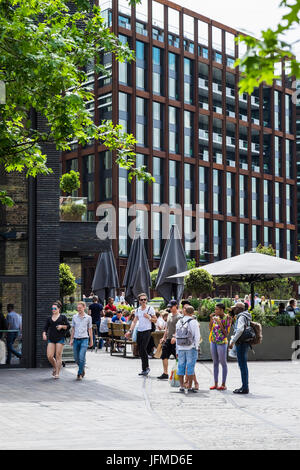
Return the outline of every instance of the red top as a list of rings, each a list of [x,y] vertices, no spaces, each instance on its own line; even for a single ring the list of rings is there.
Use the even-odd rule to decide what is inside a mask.
[[[117,310],[116,306],[114,305],[107,304],[105,307],[105,311],[109,310],[113,312],[116,312]]]

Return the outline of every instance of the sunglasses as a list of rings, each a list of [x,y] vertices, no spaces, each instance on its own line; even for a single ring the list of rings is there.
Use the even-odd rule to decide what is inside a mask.
[[[142,302],[146,302],[148,300],[145,298],[139,300]]]
[[[57,307],[52,307],[52,310],[57,310]]]

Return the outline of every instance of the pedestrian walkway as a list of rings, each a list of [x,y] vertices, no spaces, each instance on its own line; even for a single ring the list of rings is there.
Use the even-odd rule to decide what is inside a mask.
[[[60,380],[51,379],[51,369],[0,370],[0,412],[1,420],[0,449],[100,449],[114,450],[146,449],[153,450],[242,449],[300,449],[300,403],[299,396],[300,374],[300,363],[284,362],[249,362],[250,382],[250,395],[237,396],[232,394],[232,390],[241,384],[237,363],[229,363],[228,390],[224,392],[207,390],[213,381],[211,362],[197,362],[196,371],[200,386],[199,393],[186,396],[171,388],[168,383],[155,379],[162,371],[160,360],[150,360],[151,373],[148,378],[137,377],[140,370],[140,360],[111,356],[103,351],[96,353],[88,350],[86,377],[81,383],[76,381],[77,367],[68,364],[62,372]]]

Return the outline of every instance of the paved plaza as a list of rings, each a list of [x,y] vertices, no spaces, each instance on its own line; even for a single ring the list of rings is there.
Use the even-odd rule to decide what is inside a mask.
[[[55,381],[51,376],[51,369],[0,370],[0,414],[1,418],[0,449],[95,449],[118,450],[142,449],[155,450],[246,449],[300,449],[300,362],[251,362],[249,366],[251,394],[238,396],[232,394],[232,390],[240,386],[239,368],[235,362],[229,362],[228,387],[227,392],[209,391],[212,380],[212,362],[198,362],[195,368],[201,389],[198,394],[184,395],[169,386],[168,382],[160,382],[156,377],[162,372],[160,360],[150,360],[151,373],[147,379],[137,376],[141,364],[139,359],[111,356],[103,351],[96,352],[88,351],[86,377],[82,382],[76,381],[77,368],[70,363],[63,369],[60,380]]]

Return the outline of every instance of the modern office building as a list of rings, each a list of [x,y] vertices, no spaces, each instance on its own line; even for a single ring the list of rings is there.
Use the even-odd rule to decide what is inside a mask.
[[[271,87],[263,85],[250,96],[238,93],[239,70],[233,67],[234,61],[246,51],[234,41],[238,31],[165,0],[144,0],[140,6],[130,8],[126,0],[104,0],[100,4],[107,23],[123,43],[127,43],[136,53],[135,63],[117,63],[111,54],[103,54],[101,59],[110,76],[95,76],[91,70],[89,84],[95,92],[95,100],[89,105],[97,123],[107,118],[122,124],[125,130],[134,134],[138,142],[136,149],[138,165],[145,165],[155,178],[155,183],[150,185],[140,181],[128,183],[126,171],[114,164],[115,156],[97,143],[85,148],[73,144],[73,151],[62,156],[62,170],[79,169],[82,184],[79,196],[88,197],[88,220],[97,220],[96,209],[102,202],[112,203],[117,210],[116,238],[113,244],[121,282],[124,275],[131,241],[127,229],[133,222],[145,233],[145,243],[151,270],[158,266],[164,244],[161,205],[166,204],[174,210],[169,219],[169,225],[175,222],[179,225],[188,258],[195,258],[198,263],[210,262],[252,250],[260,243],[275,246],[277,256],[293,259],[297,246],[296,178],[295,107],[292,101],[292,80],[284,74],[284,64],[279,64],[278,73],[282,78]],[[89,268],[92,274],[95,260],[90,259],[83,269]],[[197,243],[191,243],[197,227],[198,233]]]
[[[116,62],[110,53],[101,57],[109,76],[96,76],[92,70],[86,85],[95,91],[95,99],[88,105],[98,124],[104,119],[112,119],[137,137],[137,165],[145,165],[155,178],[155,184],[147,184],[142,181],[128,182],[126,172],[114,163],[116,157],[97,142],[83,148],[72,142],[72,151],[61,156],[51,146],[45,149],[53,174],[28,180],[22,175],[0,173],[0,186],[16,199],[14,208],[0,206],[0,301],[4,312],[7,303],[14,303],[16,311],[23,316],[22,360],[13,364],[17,367],[38,367],[48,363],[41,334],[52,303],[59,297],[58,262],[67,262],[75,273],[78,285],[77,298],[89,294],[98,255],[109,248],[109,244],[100,241],[96,234],[98,205],[111,203],[116,209],[116,237],[112,243],[122,284],[131,242],[127,229],[140,228],[145,237],[145,244],[151,270],[158,266],[169,227],[173,222],[178,224],[187,255],[199,264],[225,258],[255,248],[259,243],[275,245],[277,255],[292,259],[297,249],[297,222],[296,107],[292,100],[291,80],[282,73],[282,79],[276,81],[272,87],[262,86],[250,97],[238,94],[239,71],[233,67],[235,59],[244,52],[234,41],[237,31],[170,2],[149,0],[134,8],[129,8],[126,0],[112,0],[101,4],[107,23],[123,42],[136,51],[136,61],[130,64]],[[69,217],[59,190],[59,173],[77,169],[81,176],[81,187],[76,195],[76,212],[80,219]],[[37,118],[37,129],[45,125]],[[86,205],[86,213],[79,212]],[[165,214],[171,211],[166,222]],[[193,232],[197,233],[195,244]]]

